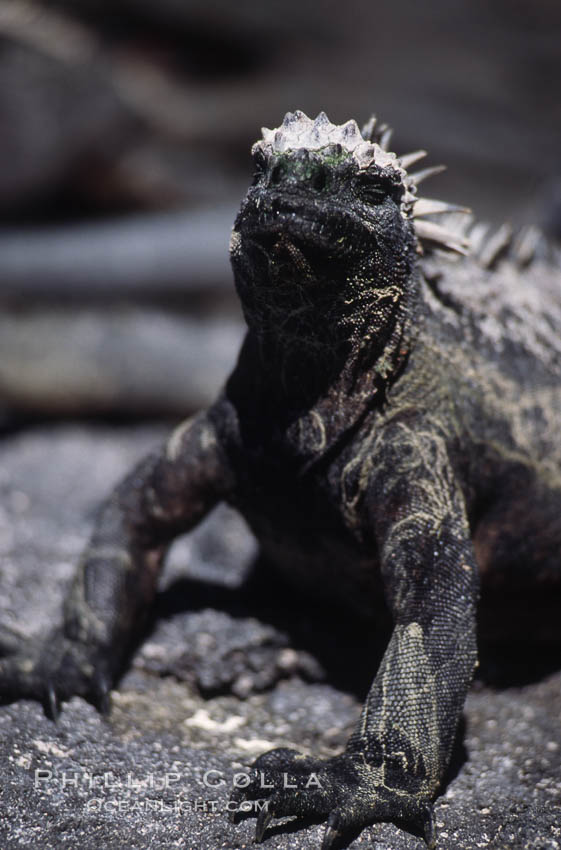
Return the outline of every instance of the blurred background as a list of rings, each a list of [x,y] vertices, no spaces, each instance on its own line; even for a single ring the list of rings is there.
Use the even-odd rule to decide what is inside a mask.
[[[178,418],[211,401],[234,361],[243,330],[228,263],[229,231],[252,171],[248,150],[263,126],[278,126],[286,110],[302,109],[312,116],[324,109],[334,123],[354,117],[361,124],[373,112],[396,129],[392,145],[397,154],[422,147],[430,152],[430,164],[445,163],[448,167],[428,194],[468,205],[488,222],[537,223],[555,239],[561,235],[561,4],[556,0],[474,0],[413,2],[278,0],[203,0],[0,0],[0,425],[5,432],[31,422],[55,418]]]

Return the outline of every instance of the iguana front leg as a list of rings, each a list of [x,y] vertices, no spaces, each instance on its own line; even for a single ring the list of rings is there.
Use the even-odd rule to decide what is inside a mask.
[[[7,635],[6,657],[0,659],[0,697],[7,699],[26,697],[42,700],[49,715],[57,717],[59,702],[76,694],[88,698],[102,711],[108,711],[108,691],[121,669],[132,641],[142,628],[156,591],[156,583],[168,543],[177,535],[192,528],[231,487],[231,473],[213,426],[212,411],[194,417],[178,427],[166,445],[158,452],[146,458],[115,490],[101,510],[89,544],[84,553],[65,605],[63,625],[48,635],[22,643]]]
[[[261,812],[257,825],[257,839],[261,839],[270,819],[287,815],[316,816],[328,818],[322,849],[330,848],[341,833],[356,831],[378,819],[412,823],[422,830],[430,847],[436,842],[430,804],[447,766],[457,726],[476,661],[475,612],[478,587],[477,574],[462,495],[451,468],[443,439],[418,422],[416,428],[396,425],[382,436],[380,456],[375,458],[364,509],[365,522],[374,533],[380,555],[387,602],[394,619],[393,632],[356,729],[342,755],[325,761],[309,758],[289,750],[275,750],[257,759],[254,779],[244,795],[251,798],[269,796],[268,809]],[[274,784],[274,790],[263,791],[263,784]]]

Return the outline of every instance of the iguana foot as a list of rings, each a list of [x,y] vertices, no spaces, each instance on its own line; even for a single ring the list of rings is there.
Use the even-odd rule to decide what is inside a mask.
[[[390,821],[410,825],[421,832],[429,848],[434,848],[436,840],[433,812],[428,798],[413,795],[406,790],[386,787],[381,782],[381,771],[368,765],[361,753],[347,753],[325,760],[308,757],[295,750],[279,748],[262,755],[253,763],[253,775],[247,787],[236,789],[231,799],[243,811],[243,801],[265,799],[268,805],[259,812],[256,827],[256,842],[262,841],[267,828],[273,819],[291,816],[326,819],[327,823],[321,850],[330,850],[344,834],[361,831],[364,827],[377,821]]]
[[[4,627],[0,635],[0,701],[7,702],[22,698],[35,699],[42,703],[46,715],[56,721],[60,712],[61,703],[75,695],[87,698],[103,716],[109,713],[111,677],[97,649],[67,638],[58,629],[42,638],[23,639]]]

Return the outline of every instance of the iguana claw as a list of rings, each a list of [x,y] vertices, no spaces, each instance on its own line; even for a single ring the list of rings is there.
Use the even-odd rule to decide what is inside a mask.
[[[111,709],[110,684],[108,679],[104,673],[98,672],[94,677],[92,681],[91,694],[91,699],[92,703],[98,712],[104,717],[108,717]]]
[[[423,830],[425,841],[429,850],[434,850],[436,843],[436,828],[432,806],[430,804],[426,804],[422,814]]]
[[[45,688],[45,696],[43,702],[43,706],[46,716],[55,723],[57,723],[60,715],[61,707],[60,701],[54,685],[51,681],[47,681]]]
[[[328,822],[324,835],[323,841],[321,846],[321,850],[331,850],[337,840],[340,836],[340,832],[332,827]]]
[[[257,820],[255,834],[255,843],[261,843],[263,839],[266,830],[273,817],[273,813],[269,808],[265,808],[260,811]]]

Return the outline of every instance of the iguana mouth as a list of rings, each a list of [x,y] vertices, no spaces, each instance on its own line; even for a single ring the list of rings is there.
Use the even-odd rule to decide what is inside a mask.
[[[331,243],[312,242],[305,239],[296,237],[284,230],[251,234],[250,238],[261,246],[269,255],[279,257],[287,254],[297,261],[305,258],[308,262],[312,263],[326,259],[333,251]]]
[[[264,249],[269,256],[288,254],[295,260],[298,254],[313,266],[344,257],[349,251],[349,240],[334,237],[332,230],[319,222],[318,217],[304,216],[300,213],[278,213],[273,221],[267,218],[244,228],[246,237]]]
[[[337,252],[334,248],[333,243],[322,240],[310,241],[300,238],[296,238],[284,230],[273,232],[252,233],[249,238],[264,252],[269,260],[274,262],[291,265],[302,279],[308,281],[317,280],[325,275],[334,262],[342,256],[342,252]]]
[[[349,253],[351,240],[344,236],[361,227],[361,223],[355,220],[349,210],[332,204],[320,207],[308,203],[296,196],[288,198],[267,193],[251,200],[235,226],[246,238],[258,244],[270,256],[276,252],[289,253],[294,259],[299,254],[315,267],[317,263],[322,263],[344,257]]]

